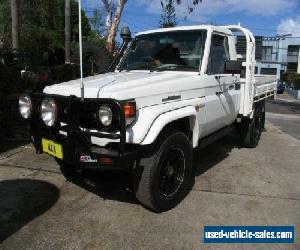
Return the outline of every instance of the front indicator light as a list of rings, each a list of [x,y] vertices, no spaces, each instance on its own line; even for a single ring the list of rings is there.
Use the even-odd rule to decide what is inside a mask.
[[[128,126],[133,123],[133,122],[136,118],[136,103],[132,102],[128,102],[123,105],[124,114],[126,122],[127,127]]]

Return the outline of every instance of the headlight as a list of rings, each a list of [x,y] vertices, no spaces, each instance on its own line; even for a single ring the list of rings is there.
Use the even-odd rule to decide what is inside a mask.
[[[28,119],[30,117],[32,110],[32,105],[31,98],[29,96],[25,95],[19,98],[19,110],[21,115],[24,119]]]
[[[110,126],[112,122],[113,116],[112,117],[112,112],[111,108],[105,105],[101,106],[100,106],[98,113],[99,115],[99,119],[102,124],[107,127],[108,126]]]
[[[52,98],[46,98],[42,101],[41,106],[41,117],[46,126],[50,127],[54,125],[56,121],[57,117],[57,106],[55,102]]]

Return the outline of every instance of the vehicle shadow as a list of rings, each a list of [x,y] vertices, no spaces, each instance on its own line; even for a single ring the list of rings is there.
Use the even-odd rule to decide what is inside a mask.
[[[201,175],[222,161],[229,156],[231,151],[235,148],[240,148],[240,139],[238,135],[233,133],[229,134],[213,143],[204,148],[201,148],[197,147],[194,151],[193,153],[194,157],[193,161],[194,173],[195,176],[199,176]]]
[[[22,146],[26,145],[30,142],[29,140],[21,139],[17,140],[3,139],[0,138],[0,154],[4,153],[19,147]]]
[[[60,193],[57,187],[50,183],[41,180],[25,179],[16,179],[14,180],[6,180],[0,181],[0,243],[2,242],[32,220],[44,213],[48,210],[56,203],[60,196]]]
[[[91,170],[87,170],[89,171],[84,171],[71,178],[67,178],[67,180],[80,187],[90,192],[95,194],[103,199],[114,200],[133,204],[137,204],[138,202],[135,197],[132,190],[132,185],[131,172],[121,171],[122,172],[103,171]]]

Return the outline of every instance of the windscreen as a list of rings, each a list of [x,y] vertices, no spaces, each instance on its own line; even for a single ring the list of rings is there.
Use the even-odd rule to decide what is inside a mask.
[[[131,45],[128,52],[124,57],[120,65],[119,70],[171,70],[194,71],[199,71],[200,64],[202,60],[206,37],[206,30],[191,30],[187,31],[179,31],[161,32],[137,36]]]

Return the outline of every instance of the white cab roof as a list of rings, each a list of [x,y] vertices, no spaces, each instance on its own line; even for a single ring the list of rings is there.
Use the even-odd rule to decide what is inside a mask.
[[[226,28],[221,26],[207,25],[195,25],[193,26],[181,26],[170,28],[163,28],[151,30],[146,31],[142,32],[139,32],[136,36],[148,34],[155,33],[167,32],[172,31],[178,31],[197,30],[209,30],[227,34],[230,35],[232,34],[230,30]]]

